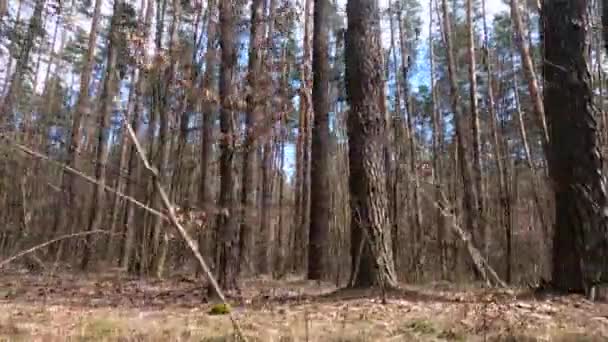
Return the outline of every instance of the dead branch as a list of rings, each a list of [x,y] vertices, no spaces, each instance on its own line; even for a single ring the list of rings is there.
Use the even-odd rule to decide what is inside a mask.
[[[72,238],[95,234],[110,234],[110,232],[105,230],[95,230],[91,231],[87,231],[63,235],[48,241],[41,244],[36,245],[28,249],[18,253],[13,256],[6,259],[0,262],[0,269],[17,259],[54,243],[59,241],[68,239]]]
[[[457,224],[453,214],[449,212],[444,208],[447,206],[443,206],[430,196],[424,191],[424,190],[420,192],[435,208],[439,210],[444,217],[448,218],[452,218],[450,226],[459,238],[464,242],[476,268],[483,277],[486,282],[494,284],[505,289],[508,285],[502,280],[481,253],[474,245],[470,234]],[[442,199],[444,203],[448,202],[446,198],[445,193],[441,190]],[[424,182],[435,186],[439,186],[431,182]]]
[[[95,179],[77,170],[59,162],[58,162],[43,154],[33,150],[25,146],[7,139],[6,136],[0,134],[0,138],[5,138],[4,140],[9,144],[9,146],[21,152],[31,156],[48,162],[84,179],[90,183],[97,185],[99,182]],[[110,187],[105,185],[105,190],[114,194],[153,214],[161,217],[167,221],[171,221],[166,215],[159,211],[146,205],[143,203]],[[47,184],[55,190],[56,186],[49,183]],[[61,189],[56,189],[57,191],[61,191]]]
[[[146,169],[153,178],[154,184],[168,213],[169,220],[178,231],[181,236],[186,242],[189,248],[196,258],[199,264],[222,302],[227,305],[226,299],[220,287],[200,252],[197,244],[189,235],[177,219],[175,211],[160,180],[157,170],[151,166],[129,122],[125,119],[123,122],[128,133],[135,147],[138,154]],[[228,314],[236,333],[243,342],[247,340],[233,314],[229,311]]]

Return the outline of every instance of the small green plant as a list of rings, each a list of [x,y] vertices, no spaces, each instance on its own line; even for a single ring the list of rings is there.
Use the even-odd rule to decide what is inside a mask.
[[[232,310],[230,305],[226,303],[221,303],[213,306],[211,308],[209,312],[210,315],[224,315],[229,314]]]
[[[82,329],[82,339],[87,340],[96,340],[113,337],[120,335],[123,331],[123,327],[116,321],[107,319],[103,319],[95,319],[84,323]]]
[[[407,323],[406,328],[420,334],[429,335],[436,334],[437,330],[435,326],[430,321],[419,319]]]

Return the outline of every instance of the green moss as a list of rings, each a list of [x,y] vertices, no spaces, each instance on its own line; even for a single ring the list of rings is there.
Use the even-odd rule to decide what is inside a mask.
[[[224,315],[229,314],[232,310],[231,306],[229,304],[225,303],[222,303],[212,306],[209,312],[210,315]]]

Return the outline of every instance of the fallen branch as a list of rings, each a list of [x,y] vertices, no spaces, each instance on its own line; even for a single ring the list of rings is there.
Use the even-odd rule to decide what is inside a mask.
[[[176,216],[174,208],[169,199],[165,190],[160,181],[158,172],[155,168],[151,166],[131,126],[126,119],[123,120],[125,128],[131,139],[135,147],[136,151],[147,170],[153,178],[155,187],[159,194],[163,204],[168,212],[168,219],[178,231],[181,236],[186,242],[189,248],[194,255],[214,289],[223,304],[228,305],[225,297],[220,287],[203,257],[199,251],[197,243],[192,239],[180,223]],[[231,312],[228,312],[229,318],[238,337],[243,341],[247,341],[234,316]]]
[[[4,135],[0,135],[0,138],[4,138],[10,146],[26,154],[48,162],[84,179],[90,183],[96,185],[100,183],[97,180],[71,167],[56,161],[45,155],[18,143],[13,142],[8,139]],[[118,196],[153,214],[161,217],[167,221],[171,221],[166,215],[159,211],[150,207],[139,201],[112,188],[106,185],[104,185],[105,190]],[[60,191],[62,190],[49,183],[47,184],[55,190]]]
[[[486,282],[490,282],[499,287],[506,288],[507,284],[502,280],[481,253],[474,245],[472,240],[470,234],[457,224],[453,214],[449,212],[439,203],[428,195],[425,191],[421,191],[422,195],[437,209],[438,209],[445,218],[452,218],[452,223],[450,226],[459,238],[465,243],[468,252],[477,270],[483,277]],[[441,190],[442,199],[444,203],[448,202],[446,198],[445,193]],[[438,186],[431,182],[424,182],[436,186]]]
[[[105,230],[95,230],[91,231],[81,232],[63,235],[43,243],[35,246],[23,251],[18,253],[13,256],[6,259],[0,262],[0,269],[17,259],[26,255],[34,252],[40,249],[59,241],[68,239],[72,238],[95,234],[110,234],[110,232]]]

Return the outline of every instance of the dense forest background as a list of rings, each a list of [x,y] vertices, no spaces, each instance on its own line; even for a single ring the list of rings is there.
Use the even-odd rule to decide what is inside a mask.
[[[359,286],[423,283],[440,280],[535,286],[551,279],[561,288],[578,290],[606,275],[605,249],[579,249],[595,235],[600,244],[606,241],[601,156],[608,144],[601,1],[560,1],[546,5],[536,1],[446,0],[331,1],[327,0],[140,0],[10,0],[0,5],[0,253],[4,258],[47,241],[58,240],[28,254],[23,260],[31,269],[54,267],[87,271],[118,267],[133,275],[161,277],[176,273],[200,274],[203,266],[190,251],[199,249],[224,290],[236,290],[241,279],[263,275],[279,279],[291,275]],[[593,199],[581,200],[586,194],[559,192],[560,184],[589,186]],[[577,28],[551,31],[561,22]],[[591,259],[605,266],[591,267]]]

